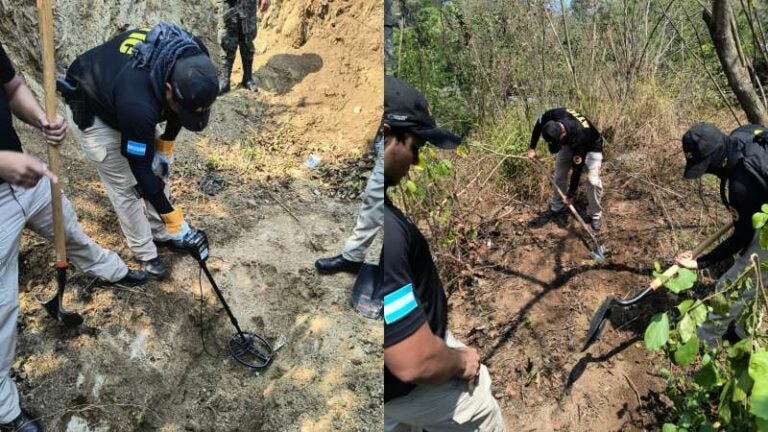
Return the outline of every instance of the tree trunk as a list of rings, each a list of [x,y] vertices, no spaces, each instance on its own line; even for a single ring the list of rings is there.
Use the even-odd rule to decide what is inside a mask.
[[[765,116],[765,108],[752,84],[747,68],[740,60],[738,50],[733,35],[731,25],[733,18],[732,11],[729,0],[712,0],[712,13],[704,9],[703,18],[708,28],[718,56],[730,86],[736,96],[750,123],[757,124],[763,124]]]

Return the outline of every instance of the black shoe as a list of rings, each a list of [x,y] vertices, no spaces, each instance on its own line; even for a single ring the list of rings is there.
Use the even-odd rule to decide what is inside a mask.
[[[141,261],[142,266],[142,270],[149,276],[158,280],[162,280],[167,278],[169,274],[165,266],[158,256],[157,257],[146,261]]]
[[[10,423],[0,424],[0,431],[30,432],[42,432],[43,428],[40,422],[22,410],[20,415]]]
[[[227,78],[221,78],[219,82],[219,95],[222,95],[230,91],[230,80],[227,76]]]
[[[593,230],[596,231],[600,231],[602,227],[602,218],[592,218],[590,223]]]
[[[558,210],[560,211],[555,211],[550,208],[545,211],[539,215],[530,222],[531,226],[540,227],[544,225],[550,221],[556,218],[562,217],[566,215],[564,209]]]
[[[334,274],[340,272],[345,272],[353,274],[357,274],[362,264],[361,262],[356,262],[347,260],[341,255],[328,258],[323,258],[316,260],[315,265],[318,272],[322,274]]]
[[[258,92],[258,88],[256,83],[252,80],[248,80],[241,83],[241,87],[243,87],[253,92]]]
[[[131,287],[134,286],[138,286],[142,285],[146,283],[148,279],[147,273],[144,271],[137,271],[129,269],[128,273],[124,277],[117,281],[111,284],[118,284]]]

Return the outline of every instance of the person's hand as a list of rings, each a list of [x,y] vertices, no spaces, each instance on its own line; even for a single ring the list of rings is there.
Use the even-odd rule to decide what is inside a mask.
[[[259,11],[262,12],[266,11],[268,8],[270,4],[270,0],[260,0],[259,5]]]
[[[690,269],[698,269],[698,263],[693,257],[692,251],[688,250],[690,251],[685,251],[680,253],[675,256],[674,261],[678,266]]]
[[[563,200],[564,204],[567,206],[573,205],[572,204],[572,199],[571,197],[566,195]]]
[[[34,157],[22,153],[10,151],[0,151],[0,178],[13,185],[28,188],[34,187],[42,177],[49,177],[54,184],[58,182],[57,176],[50,171],[45,163]]]
[[[462,366],[462,371],[456,376],[459,378],[467,381],[470,393],[474,389],[480,369],[480,355],[476,349],[467,347],[457,349],[461,358]]]
[[[56,146],[60,145],[63,141],[66,135],[67,124],[61,115],[57,114],[54,122],[49,122],[47,116],[43,115],[38,118],[39,126],[48,144]]]
[[[537,155],[535,149],[529,149],[527,153],[527,155],[528,159],[532,160],[536,160],[537,159]]]

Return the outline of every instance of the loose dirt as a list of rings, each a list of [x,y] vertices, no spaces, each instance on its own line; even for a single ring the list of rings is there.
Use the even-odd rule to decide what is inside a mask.
[[[560,224],[552,222],[540,228],[531,228],[528,224],[546,205],[544,199],[512,204],[508,215],[491,227],[480,228],[467,262],[472,262],[460,276],[461,284],[449,284],[451,309],[449,320],[451,330],[468,344],[480,350],[491,372],[494,393],[502,408],[509,430],[524,431],[628,431],[659,430],[669,402],[661,395],[666,382],[658,373],[660,367],[671,367],[666,359],[646,351],[641,337],[651,315],[675,304],[676,296],[658,292],[637,306],[627,309],[616,308],[599,341],[584,353],[580,352],[592,314],[609,294],[627,297],[650,283],[654,259],[666,264],[674,252],[705,237],[698,233],[690,209],[699,203],[680,203],[674,196],[679,184],[661,186],[672,192],[625,178],[627,166],[616,160],[604,166],[603,180],[609,193],[605,200],[605,226],[599,237],[605,246],[609,263],[599,264],[589,259],[592,244],[572,217]],[[507,200],[507,196],[497,200],[491,198],[484,204],[491,208]],[[666,208],[655,205],[654,195],[665,200]],[[669,220],[675,221],[676,236],[670,236]]]
[[[172,268],[171,280],[135,288],[103,285],[70,268],[66,306],[82,313],[96,335],[64,329],[48,318],[36,299],[53,292],[52,245],[33,235],[24,235],[21,260],[19,341],[13,373],[25,406],[42,417],[48,430],[85,431],[254,431],[379,430],[382,417],[382,322],[362,319],[348,306],[353,276],[319,277],[312,266],[315,258],[336,254],[353,228],[359,202],[351,195],[337,194],[340,185],[304,165],[310,154],[320,156],[322,169],[363,184],[370,164],[364,157],[379,118],[383,93],[381,40],[377,25],[383,21],[382,4],[374,0],[325,2],[277,0],[263,20],[255,43],[259,49],[255,69],[262,91],[254,94],[238,88],[216,102],[209,128],[199,135],[183,131],[179,138],[172,195],[193,225],[207,231],[212,246],[209,266],[242,327],[265,336],[280,347],[273,365],[261,372],[249,370],[218,351],[234,331],[208,284],[192,259],[161,249],[161,256]],[[61,148],[65,165],[64,190],[73,202],[85,231],[102,245],[116,251],[135,267],[98,176],[72,139]],[[171,13],[185,15],[194,23],[208,23],[215,11],[189,5],[168,8]],[[26,150],[44,158],[44,148],[34,132],[18,124]],[[24,44],[14,40],[11,51],[19,69],[25,70]],[[376,243],[368,256],[375,263],[381,245]],[[286,23],[292,20],[303,24],[290,29]],[[209,38],[216,34],[208,28],[201,32]],[[27,76],[35,89],[34,72]],[[159,11],[144,14],[154,18]]]

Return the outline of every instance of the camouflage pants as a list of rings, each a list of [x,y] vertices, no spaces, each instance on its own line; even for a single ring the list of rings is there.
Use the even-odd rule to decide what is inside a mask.
[[[241,13],[232,9],[224,2],[220,16],[219,31],[219,40],[221,48],[221,62],[230,68],[234,60],[237,49],[239,46],[244,68],[247,63],[249,71],[253,60],[255,49],[253,41],[257,34],[256,11],[256,0],[244,0],[245,13]]]
[[[386,75],[393,75],[394,67],[394,54],[393,39],[392,41],[394,21],[392,15],[392,0],[384,0],[385,15],[384,26],[384,67]]]

